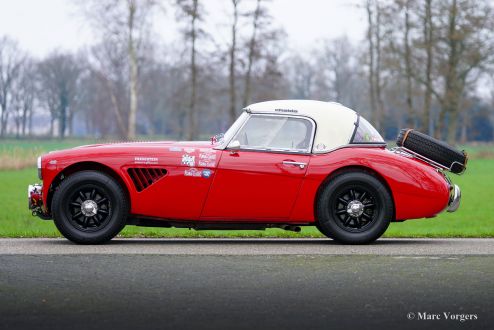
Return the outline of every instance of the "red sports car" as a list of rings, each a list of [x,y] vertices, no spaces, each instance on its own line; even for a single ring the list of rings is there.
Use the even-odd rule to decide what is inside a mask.
[[[459,207],[461,190],[449,180],[444,171],[461,174],[466,168],[466,154],[428,136],[412,130],[402,130],[398,139],[398,147],[390,150],[376,129],[358,113],[337,103],[313,101],[290,100],[262,102],[248,106],[224,135],[206,142],[146,142],[90,145],[45,154],[38,159],[38,174],[44,185],[36,184],[29,187],[29,206],[33,214],[45,219],[53,219],[56,226],[66,238],[76,243],[93,244],[109,241],[127,225],[167,227],[183,227],[197,229],[253,229],[278,228],[300,232],[300,226],[316,226],[325,235],[339,242],[354,244],[370,243],[380,237],[392,221],[432,217],[445,210],[452,212]]]

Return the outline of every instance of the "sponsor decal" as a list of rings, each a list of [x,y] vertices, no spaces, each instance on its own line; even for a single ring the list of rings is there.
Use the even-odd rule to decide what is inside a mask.
[[[206,169],[202,171],[202,177],[207,178],[208,178],[212,175],[212,171],[208,169]]]
[[[193,153],[195,152],[195,148],[184,148],[183,150],[187,153]]]
[[[216,160],[216,153],[200,153],[199,155],[199,159],[202,160]]]
[[[182,165],[190,166],[191,167],[195,166],[195,156],[194,156],[187,154],[183,154],[182,157],[182,162],[181,160]]]
[[[215,150],[214,150],[210,148],[199,148],[199,151],[202,153],[215,153]]]
[[[170,146],[169,151],[176,152],[181,152],[182,150],[182,148],[178,147],[171,147]]]
[[[324,150],[326,149],[326,145],[322,143],[320,143],[316,145],[316,150]]]
[[[200,167],[214,167],[215,165],[215,160],[199,160],[198,165]]]
[[[156,157],[143,157],[139,156],[134,158],[134,163],[137,164],[157,164],[158,162],[158,158]]]
[[[189,168],[191,169],[186,169],[184,172],[184,176],[195,177],[201,177],[202,174],[201,171],[200,171],[195,168]]]

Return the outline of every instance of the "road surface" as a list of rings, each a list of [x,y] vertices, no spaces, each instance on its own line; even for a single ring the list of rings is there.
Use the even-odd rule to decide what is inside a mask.
[[[494,295],[494,239],[419,240],[405,239],[387,239],[368,246],[341,246],[326,240],[200,239],[120,239],[104,246],[77,246],[60,239],[0,239],[0,329],[134,329],[138,328],[155,329],[344,329],[354,328],[445,329],[489,328],[494,322],[492,303]]]

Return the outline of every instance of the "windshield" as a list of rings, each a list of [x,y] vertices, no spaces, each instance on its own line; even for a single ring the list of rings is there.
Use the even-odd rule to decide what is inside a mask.
[[[367,120],[360,116],[358,122],[358,126],[352,141],[352,143],[381,143],[385,142],[384,140],[378,132]]]
[[[244,111],[231,126],[224,134],[218,134],[219,139],[217,141],[218,147],[223,147],[225,143],[226,143],[232,139],[235,134],[240,128],[248,117],[250,117],[248,113]]]

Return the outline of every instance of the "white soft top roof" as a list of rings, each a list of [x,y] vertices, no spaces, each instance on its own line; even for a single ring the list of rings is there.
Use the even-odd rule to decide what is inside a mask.
[[[244,109],[252,113],[265,113],[282,114],[311,117],[316,122],[316,132],[312,151],[319,154],[350,143],[351,138],[355,129],[355,124],[359,115],[353,110],[338,103],[308,100],[279,100],[275,101],[269,101],[252,104]]]

